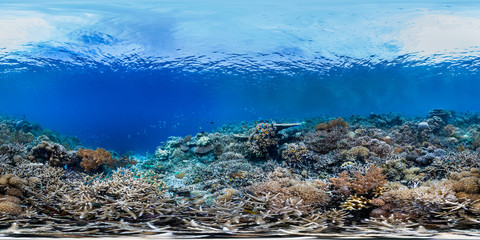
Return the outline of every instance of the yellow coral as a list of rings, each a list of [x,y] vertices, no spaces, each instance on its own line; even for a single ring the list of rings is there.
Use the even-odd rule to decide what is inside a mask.
[[[351,195],[346,201],[341,204],[341,207],[345,210],[354,210],[354,211],[363,209],[368,208],[370,204],[370,200],[369,200],[363,196]]]
[[[361,146],[357,146],[352,148],[347,151],[347,158],[350,160],[354,160],[358,159],[362,160],[366,158],[370,154],[370,150],[369,152],[368,148]]]
[[[10,215],[14,216],[19,215],[22,213],[22,207],[17,204],[13,202],[7,201],[4,201],[0,202],[0,213],[3,214]]]

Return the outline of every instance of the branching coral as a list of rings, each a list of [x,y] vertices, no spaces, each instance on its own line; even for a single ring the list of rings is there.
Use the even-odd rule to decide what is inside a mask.
[[[332,183],[332,185],[336,192],[344,196],[349,196],[353,192],[360,195],[372,196],[378,194],[377,190],[378,191],[382,188],[385,183],[387,183],[386,176],[382,174],[382,169],[375,166],[374,164],[367,168],[365,172],[356,171],[352,179],[345,171],[338,175],[338,177],[329,179]]]
[[[309,150],[319,153],[325,154],[338,148],[339,143],[342,139],[346,137],[346,129],[342,128],[334,128],[329,131],[319,131],[307,133],[304,138],[305,143]]]
[[[12,165],[16,165],[20,163],[24,158],[24,153],[26,149],[25,145],[20,144],[16,144],[10,143],[11,144],[6,144],[0,145],[0,163],[2,163]]]
[[[253,185],[252,189],[254,196],[266,199],[267,207],[270,211],[279,213],[284,212],[292,212],[287,209],[293,209],[301,212],[296,213],[305,214],[309,210],[317,206],[325,206],[330,200],[327,190],[328,184],[320,180],[306,181],[301,181],[295,178],[287,169],[277,168],[276,170],[268,175],[267,181]]]
[[[263,171],[259,168],[253,166],[250,162],[243,158],[238,159],[232,158],[234,159],[226,159],[222,161],[217,161],[208,165],[207,167],[203,168],[197,168],[197,171],[195,173],[195,178],[199,181],[203,182],[205,187],[209,187],[214,185],[220,188],[229,186],[234,187],[244,187],[249,185],[253,182],[259,181],[265,177]],[[231,157],[236,157],[235,155]]]
[[[316,131],[326,130],[329,131],[336,128],[348,128],[348,124],[340,117],[330,121],[327,123],[319,123],[315,128]]]
[[[97,148],[95,151],[91,149],[85,149],[79,148],[78,151],[78,155],[82,160],[80,163],[80,165],[84,170],[86,172],[93,170],[93,171],[97,170],[100,166],[105,165],[112,165],[115,161],[111,154],[107,151],[106,150],[101,148]]]
[[[384,210],[383,215],[387,215],[397,213],[403,213],[403,216],[396,214],[399,217],[412,219],[421,217],[423,218],[434,217],[436,213],[440,211],[451,202],[455,202],[457,199],[452,189],[452,185],[447,181],[434,181],[430,182],[427,182],[418,187],[410,188],[403,186],[399,186],[391,187],[391,190],[384,193],[381,198],[386,204],[378,209]]]
[[[69,212],[81,218],[110,220],[119,219],[138,219],[155,214],[160,214],[160,208],[164,203],[163,183],[157,179],[152,174],[146,173],[142,175],[126,169],[120,169],[113,172],[110,176],[106,177],[98,175],[90,179],[84,179],[74,183],[75,187],[64,193],[63,199],[60,204],[61,209]]]
[[[386,176],[382,174],[383,169],[379,168],[374,165],[371,165],[364,174],[358,171],[354,174],[354,179],[351,184],[353,191],[357,194],[362,195],[366,195],[377,194],[377,192],[373,192],[379,190],[386,182],[387,184]]]
[[[9,125],[11,125],[12,124],[3,123],[1,124],[0,125],[0,144],[11,143],[28,143],[34,140],[34,135],[31,133],[22,131],[21,129],[16,129]]]
[[[351,195],[346,201],[341,204],[341,206],[344,210],[348,210],[350,211],[355,210],[359,210],[364,209],[369,207],[370,201],[371,200],[369,200],[363,196],[361,196]]]

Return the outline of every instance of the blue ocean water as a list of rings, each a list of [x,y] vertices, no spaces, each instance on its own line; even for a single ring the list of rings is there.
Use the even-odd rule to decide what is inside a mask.
[[[441,108],[462,111],[480,111],[478,67],[480,63],[480,5],[475,1],[334,1],[301,0],[297,1],[196,1],[192,0],[138,1],[103,0],[89,1],[47,1],[3,0],[0,7],[0,113],[22,117],[65,134],[78,136],[85,145],[110,149],[119,152],[151,152],[171,135],[180,136],[214,129],[230,122],[278,119],[300,120],[311,117],[394,112],[409,115],[425,115],[430,109]]]

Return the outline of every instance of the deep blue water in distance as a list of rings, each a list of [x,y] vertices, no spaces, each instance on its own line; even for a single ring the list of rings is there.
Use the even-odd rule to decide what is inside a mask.
[[[412,1],[392,1],[386,4],[381,1],[341,1],[334,4],[327,1],[244,1],[237,3],[222,1],[96,1],[6,1],[0,4],[0,113],[22,117],[62,133],[77,136],[88,146],[105,148],[118,151],[151,152],[169,136],[182,136],[210,130],[230,122],[277,119],[301,120],[308,117],[395,112],[410,115],[425,115],[430,109],[441,108],[462,111],[480,111],[480,83],[478,74],[480,37],[480,6],[475,1],[449,2],[426,1],[419,3]]]

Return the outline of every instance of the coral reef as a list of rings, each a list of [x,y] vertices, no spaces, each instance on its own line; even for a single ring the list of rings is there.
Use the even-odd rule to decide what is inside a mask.
[[[307,234],[324,232],[405,230],[411,233],[413,227],[430,231],[448,231],[452,229],[469,229],[477,227],[480,214],[480,191],[479,114],[435,109],[424,117],[409,118],[396,114],[374,114],[341,118],[324,118],[307,119],[301,123],[247,122],[223,126],[211,132],[203,132],[183,137],[171,137],[150,155],[120,156],[99,147],[95,150],[83,148],[75,138],[66,137],[26,121],[9,118],[0,119],[0,213],[2,220],[0,228],[18,228],[22,231],[84,234],[101,231],[110,234],[155,233],[166,232],[230,234],[295,233]]]

